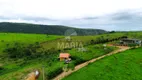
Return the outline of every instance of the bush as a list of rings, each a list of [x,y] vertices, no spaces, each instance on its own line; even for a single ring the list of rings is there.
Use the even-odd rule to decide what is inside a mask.
[[[90,44],[94,44],[95,42],[96,41],[92,40],[91,39]]]
[[[40,56],[41,54],[35,50],[37,50],[38,47],[39,49],[39,47],[36,43],[36,45],[31,44],[27,46],[24,45],[20,43],[15,42],[14,45],[15,46],[7,46],[7,48],[3,51],[7,53],[8,53],[9,57],[12,58],[25,58],[23,57],[32,58],[36,58]]]
[[[97,44],[109,42],[115,41],[123,38],[127,38],[127,36],[124,36],[116,38],[108,39],[109,38],[104,38],[104,36],[103,36],[96,38],[95,42],[94,40],[90,40],[90,44]]]
[[[4,42],[4,40],[1,40],[1,42]]]
[[[77,65],[82,63],[86,61],[82,59],[81,58],[76,56],[72,56],[71,59],[74,60],[74,65]]]
[[[47,74],[47,78],[50,79],[54,78],[55,77],[59,74],[63,72],[63,71],[62,67],[60,67],[56,69],[55,70],[48,73]]]
[[[135,44],[129,44],[128,46],[133,48],[139,45]]]
[[[75,66],[74,62],[70,62],[72,63],[69,63],[67,67],[68,69],[72,69],[72,71],[75,67]]]
[[[105,47],[101,45],[100,45],[95,45],[94,48],[97,49],[101,49]]]
[[[4,67],[0,66],[0,71],[4,69]]]
[[[113,47],[109,47],[105,49],[105,53],[108,53],[114,50],[114,48]]]

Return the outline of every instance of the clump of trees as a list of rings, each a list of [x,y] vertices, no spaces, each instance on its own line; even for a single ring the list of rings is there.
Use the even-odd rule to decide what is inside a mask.
[[[60,67],[58,68],[53,71],[46,74],[47,78],[50,79],[54,78],[54,77],[63,72],[63,71],[62,67]]]
[[[25,45],[21,43],[15,42],[14,44],[10,46],[8,45],[4,51],[5,52],[7,53],[10,58],[17,58],[30,57],[34,57],[38,55],[36,54],[33,53],[37,53],[36,49],[41,47],[40,46],[37,41],[35,44]]]
[[[54,55],[58,55],[56,54],[60,51],[54,49],[54,48],[47,50],[40,50],[40,51],[37,49],[41,48],[40,44],[37,42],[34,44],[25,45],[21,43],[16,42],[12,45],[8,45],[7,48],[3,51],[7,53],[9,58],[16,59],[24,58],[25,59],[29,59],[40,58],[44,59],[45,58],[49,60],[51,60]]]
[[[125,38],[127,38],[127,36],[122,36],[117,38],[113,38],[111,39],[105,38],[102,36],[100,37],[99,37],[95,40],[91,39],[93,40],[90,40],[90,44],[98,44],[110,42],[118,40]]]

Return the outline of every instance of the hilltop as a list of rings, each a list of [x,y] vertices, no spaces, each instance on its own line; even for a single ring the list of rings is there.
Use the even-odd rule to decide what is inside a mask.
[[[87,29],[75,28],[66,26],[58,25],[46,25],[36,24],[20,23],[15,23],[5,22],[1,22],[0,25],[0,32],[5,32],[20,33],[32,33],[43,34],[47,34],[51,35],[49,34],[56,35],[64,35],[65,31],[69,29],[72,29],[76,31],[78,35],[93,35],[105,33],[107,32],[105,30],[97,29]]]

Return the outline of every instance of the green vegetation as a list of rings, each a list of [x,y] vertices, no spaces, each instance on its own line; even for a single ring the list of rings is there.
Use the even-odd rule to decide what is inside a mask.
[[[87,66],[74,73],[67,77],[62,80],[74,80],[72,79],[81,80],[141,80],[142,78],[141,74],[142,74],[142,46],[141,48],[129,50],[124,52],[107,57],[94,63],[90,64]]]
[[[24,38],[20,38],[18,39],[22,41],[20,43],[16,42],[15,42],[11,40],[11,44],[4,48],[5,54],[1,55],[0,62],[0,63],[4,65],[2,66],[1,67],[0,73],[1,75],[0,79],[4,80],[17,79],[23,78],[23,77],[27,76],[27,74],[36,69],[38,69],[42,72],[42,68],[44,65],[45,71],[46,78],[50,78],[50,79],[54,77],[63,71],[62,70],[62,69],[65,64],[64,63],[59,61],[58,58],[60,51],[57,50],[53,48],[47,49],[42,49],[43,48],[42,47],[39,43],[35,41],[35,43],[33,40],[33,44],[30,44],[29,42],[25,41],[25,36]],[[76,65],[80,63],[91,59],[95,57],[100,56],[109,52],[113,50],[113,49],[106,47],[106,49],[100,45],[92,45],[84,47],[87,48],[87,52],[79,52],[75,49],[67,50],[63,50],[66,52],[70,52],[73,57],[73,62],[69,65]],[[47,41],[53,43],[54,41],[54,40],[52,41]],[[9,33],[6,35],[10,35],[11,33]],[[21,35],[25,35],[28,36],[26,34],[22,34]],[[19,35],[21,34],[15,34],[15,35]],[[78,55],[74,54],[77,53],[78,53]],[[25,44],[24,45],[24,40],[25,42]],[[13,35],[15,33],[12,33]],[[33,35],[35,34],[30,34]],[[42,48],[40,49],[37,48]],[[94,49],[95,51],[92,50]],[[21,37],[23,36],[19,36]],[[12,39],[11,37],[10,39]],[[23,44],[22,42],[23,40]],[[42,44],[44,44],[43,42]],[[42,79],[41,77],[40,79]],[[83,58],[80,58],[81,57]]]
[[[37,52],[34,50],[38,47],[35,45],[36,46],[31,46],[28,48],[21,47],[21,45],[16,45],[16,47],[8,48],[9,49],[7,53],[9,54],[9,58],[7,58],[8,62],[4,64],[4,65],[0,71],[1,74],[3,74],[0,78],[0,79],[5,80],[10,80],[10,78],[14,79],[12,78],[18,79],[26,75],[30,71],[34,71],[32,70],[39,69],[41,71],[42,67],[44,66],[45,70],[46,78],[48,78],[50,79],[54,77],[63,71],[62,70],[62,69],[64,66],[65,65],[64,62],[60,62],[58,59],[59,54],[60,52],[54,49],[49,49],[48,51],[44,50],[46,51]],[[71,52],[72,57],[73,61],[68,65],[76,65],[88,60],[89,60],[98,56],[100,56],[109,52],[113,50],[114,50],[114,48],[108,47],[105,48],[101,46],[103,45],[97,45],[92,46],[94,45],[86,47],[87,48],[87,52],[78,52],[78,51],[74,49],[65,51],[67,52]],[[17,74],[17,76],[12,76],[12,74]],[[9,77],[5,79],[6,76],[10,76]],[[4,61],[4,59],[2,63],[6,62]],[[70,67],[68,68],[74,68],[72,67],[74,66]],[[10,49],[16,48],[13,50]],[[28,54],[26,53],[27,51],[28,53]],[[77,55],[75,54],[76,52],[77,54]],[[25,72],[26,74],[24,74]],[[20,75],[21,77],[19,77]],[[10,51],[10,54],[9,52]],[[19,52],[20,51],[22,52]]]
[[[71,36],[71,41],[69,42],[74,42],[79,41],[77,42],[82,42],[84,46],[86,46],[92,44],[96,44],[108,42],[112,42],[119,39],[124,36],[126,36],[124,34],[120,33],[116,33],[112,34],[108,33],[109,34],[104,34],[92,36]],[[40,45],[45,49],[48,49],[53,48],[58,49],[58,45],[57,44],[61,42],[61,43],[64,42],[68,42],[64,37],[63,39],[59,39],[55,41],[49,42],[47,42]],[[92,42],[96,42],[97,43],[92,43]]]
[[[108,53],[116,49],[115,47],[107,47],[109,46],[105,47],[101,44],[97,45],[93,45],[87,46],[83,49],[85,49],[85,51],[82,51],[78,49],[73,49],[68,52],[72,55],[73,62],[74,60],[74,65],[77,65],[81,63],[89,60],[103,55]]]
[[[30,34],[16,33],[0,33],[0,53],[2,53],[2,52],[6,47],[15,43],[21,43],[25,45],[30,44],[39,43],[47,41],[55,40],[59,38],[62,38],[62,36],[49,35],[39,34]]]
[[[31,34],[13,33],[0,33],[0,52],[1,52],[0,57],[0,75],[3,75],[0,78],[0,79],[5,80],[12,80],[19,79],[26,75],[31,71],[34,69],[38,69],[39,65],[40,67],[45,63],[47,63],[50,59],[53,60],[55,54],[52,53],[57,53],[55,50],[51,49],[47,51],[43,51],[43,52],[38,50],[39,47],[40,49],[40,43],[43,42],[48,41],[55,40],[59,38],[62,38],[62,36],[49,35],[37,34]],[[41,63],[44,58],[45,61],[42,63]],[[12,76],[15,75],[15,77]],[[42,64],[37,64],[40,63]],[[48,59],[45,59],[46,58]]]
[[[41,74],[40,79],[38,80],[42,80],[42,69],[44,66],[45,72],[45,76],[50,79],[54,77],[63,71],[62,68],[67,65],[63,63],[65,62],[60,62],[58,59],[59,53],[62,52],[69,52],[72,56],[72,62],[66,66],[69,68],[73,68],[76,65],[89,60],[108,53],[116,49],[115,47],[107,47],[109,46],[104,47],[103,44],[116,42],[114,41],[117,40],[122,37],[127,36],[130,38],[142,39],[142,32],[129,32],[127,33],[123,32],[121,33],[110,33],[92,36],[72,36],[70,42],[79,41],[83,43],[85,50],[86,51],[79,51],[78,48],[60,49],[57,48],[57,43],[60,42],[67,42],[69,41],[65,40],[63,36],[48,35],[38,34],[33,34],[13,33],[0,33],[0,53],[1,51],[0,58],[0,80],[19,80],[24,77],[31,72],[37,69],[40,70]]]
[[[41,34],[56,35],[64,35],[65,31],[69,29],[74,29],[76,31],[78,35],[95,35],[99,34],[106,33],[106,31],[99,29],[82,29],[69,27],[65,26],[57,25],[41,25],[33,24],[19,23],[14,23],[2,22],[4,23],[0,23],[0,32],[10,32],[14,33],[12,32],[17,33],[36,33]]]
[[[95,44],[102,43],[106,43],[104,42],[109,43],[115,43],[120,41],[118,40],[122,37],[125,37],[137,39],[141,39],[142,41],[142,32],[118,32],[114,33],[108,33],[99,35],[91,36],[72,36],[71,38],[71,42],[80,41],[84,44],[82,45],[90,45],[91,43]],[[40,45],[45,49],[48,49],[53,48],[58,49],[57,46],[58,43],[61,42],[66,42],[65,38],[61,39],[59,39],[55,41],[49,42],[47,42]]]

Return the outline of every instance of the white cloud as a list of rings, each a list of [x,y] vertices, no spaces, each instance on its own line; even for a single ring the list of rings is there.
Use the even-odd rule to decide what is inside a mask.
[[[142,17],[142,4],[141,6],[142,1],[140,0],[0,0],[0,22],[6,21],[9,22],[24,22],[28,23],[45,24],[55,24],[79,27],[84,28],[98,28],[108,30],[142,30],[142,24],[139,22],[142,20],[141,15]],[[135,15],[130,15],[126,13],[119,14],[119,11],[120,12],[127,12],[131,14],[136,13],[138,13]],[[128,16],[132,16],[133,17],[132,19]],[[114,13],[118,13],[118,14],[114,14]],[[131,27],[128,29],[126,28]],[[140,15],[140,19],[139,17]]]
[[[36,16],[41,17],[45,17],[57,19],[77,18],[79,18],[84,17],[89,15],[90,16],[94,16],[103,15],[108,13],[115,12],[121,10],[133,9],[142,8],[142,4],[141,6],[142,1],[140,0],[0,0],[0,11],[1,15],[10,16],[15,16],[19,14],[20,15]]]

